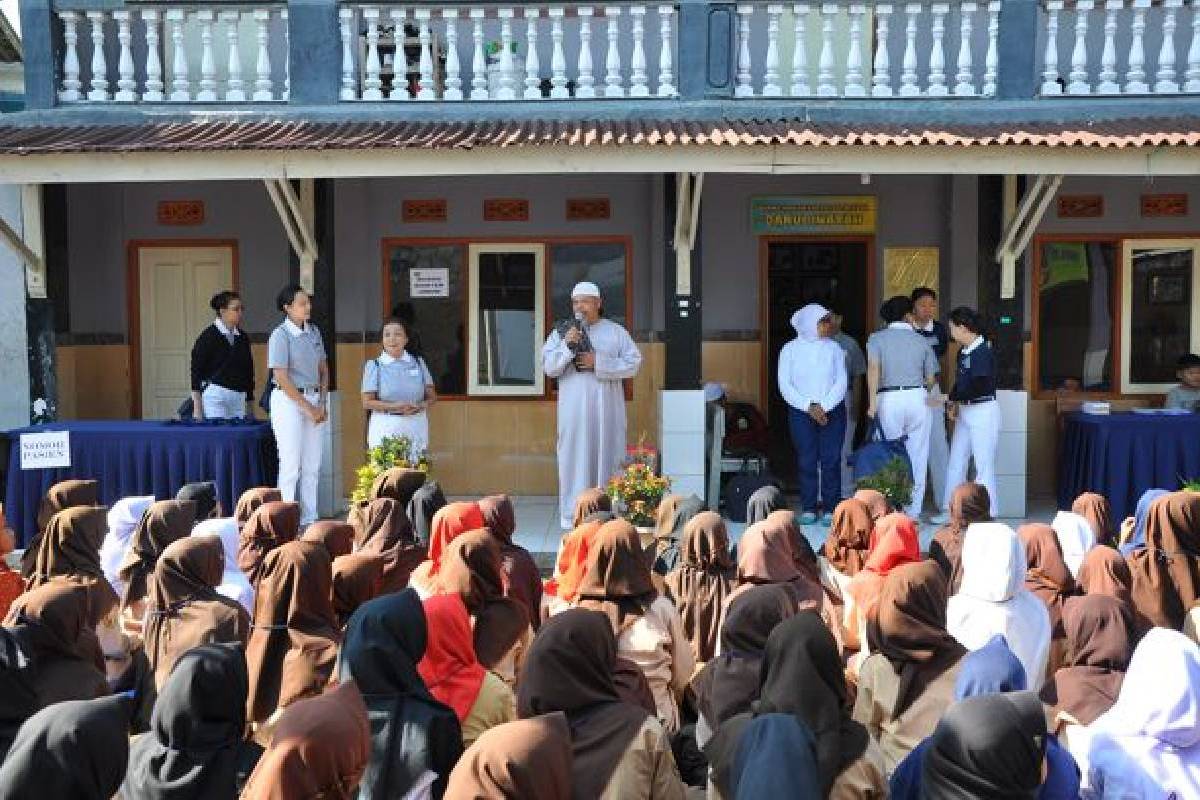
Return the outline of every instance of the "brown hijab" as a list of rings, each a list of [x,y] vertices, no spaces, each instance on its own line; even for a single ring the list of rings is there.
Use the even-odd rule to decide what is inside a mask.
[[[22,556],[21,574],[28,579],[35,570],[35,560],[40,550],[40,542],[52,518],[58,513],[69,508],[85,506],[95,506],[99,504],[99,489],[98,482],[94,480],[66,480],[52,485],[40,502],[36,519],[37,531],[28,544]]]
[[[481,665],[488,669],[494,669],[523,637],[530,628],[530,622],[525,609],[521,603],[509,598],[501,598],[488,604],[475,616],[472,635],[477,659]]]
[[[504,724],[484,732],[463,755],[450,775],[446,796],[458,800],[569,800],[571,796],[571,774],[572,762],[570,729],[565,715],[559,711]]]
[[[353,526],[347,523],[334,521],[317,521],[307,527],[300,540],[321,544],[326,548],[332,560],[350,554],[353,548],[355,532]]]
[[[679,610],[685,633],[691,643],[697,662],[708,662],[715,654],[718,642],[721,613],[726,598],[732,590],[736,576],[736,568],[729,554],[729,540],[725,523],[719,514],[706,511],[696,515],[685,526],[681,544],[681,564],[665,578],[667,593]]]
[[[382,593],[384,560],[381,556],[370,553],[355,553],[337,558],[332,564],[332,604],[340,626],[343,630],[352,614],[360,606]]]
[[[321,695],[302,700],[290,706],[281,716],[272,738],[271,746],[264,752],[241,795],[241,800],[353,800],[357,795],[358,785],[370,759],[371,739],[367,708],[353,680],[349,680]]]
[[[576,499],[572,524],[574,528],[578,528],[587,518],[596,514],[612,512],[611,498],[600,488],[590,488],[580,493]]]
[[[1110,502],[1103,496],[1096,493],[1089,492],[1080,495],[1073,503],[1071,511],[1087,520],[1092,528],[1097,543],[1103,545],[1114,545],[1114,528]]]
[[[1077,581],[1080,587],[1087,595],[1103,595],[1112,597],[1120,602],[1132,612],[1132,598],[1131,591],[1132,577],[1128,563],[1118,550],[1105,546],[1097,546],[1088,551],[1081,565]]]
[[[967,651],[947,631],[947,606],[949,595],[947,582],[938,565],[931,560],[896,565],[884,579],[875,614],[868,618],[867,633],[872,652],[879,653],[888,659],[899,678],[895,697],[892,702],[892,718],[898,718],[926,688],[941,675],[960,661]]]
[[[629,745],[650,715],[645,709],[621,700],[613,679],[618,644],[611,626],[602,615],[585,609],[577,608],[564,611],[544,623],[528,652],[517,696],[517,711],[520,718],[527,719],[554,712],[563,712],[567,718],[572,754],[571,782],[575,798],[598,798],[602,796]]]
[[[781,510],[770,513],[766,519],[747,528],[738,543],[737,586],[726,600],[726,606],[751,586],[776,583],[788,585],[799,609],[820,609],[825,603],[825,593],[820,584],[797,567],[794,546],[797,526],[792,511]]]
[[[1200,493],[1176,492],[1160,498],[1153,503],[1149,511],[1146,529],[1146,547],[1129,555],[1134,608],[1140,627],[1155,626],[1181,630],[1187,612],[1200,598]]]
[[[867,506],[873,522],[889,514],[891,510],[890,505],[886,498],[881,492],[871,489],[860,489],[853,494],[853,499],[857,500]]]
[[[118,574],[127,584],[123,604],[127,606],[147,597],[149,580],[161,555],[170,544],[189,535],[195,522],[195,504],[190,501],[167,500],[154,502],[147,510],[133,531],[128,549],[119,567]]]
[[[257,722],[267,720],[276,709],[285,707],[303,697],[320,693],[327,683],[334,667],[340,635],[331,601],[332,565],[325,547],[308,542],[288,542],[271,551],[264,560],[255,602],[254,623],[247,647],[250,682],[248,719]]]
[[[158,560],[149,583],[149,602],[145,632],[145,651],[154,670],[156,687],[161,690],[176,662],[187,651],[202,644],[236,642],[244,646],[249,636],[249,617],[240,604],[218,594],[214,588],[220,584],[224,565],[224,556],[220,538],[216,535],[188,536],[169,545]]]
[[[372,484],[369,495],[369,501],[385,497],[395,500],[402,509],[406,508],[412,497],[426,482],[426,473],[420,470],[403,468],[390,468],[378,476]]]
[[[238,525],[239,529],[247,524],[254,512],[263,505],[273,502],[278,502],[282,500],[282,494],[277,488],[267,487],[256,487],[244,491],[237,501],[233,516]]]
[[[878,518],[864,502],[854,497],[840,502],[834,511],[828,538],[823,545],[822,552],[827,561],[837,570],[848,577],[855,575],[862,567],[865,562],[874,521]]]
[[[390,497],[382,497],[368,503],[356,517],[355,538],[359,552],[377,555],[383,559],[383,575],[380,595],[402,590],[408,586],[412,570],[426,558],[426,549],[416,543],[412,526],[400,504]]]
[[[1116,702],[1133,649],[1132,624],[1127,608],[1111,597],[1093,595],[1073,598],[1066,603],[1063,614],[1067,640],[1067,655],[1064,665],[1042,689],[1041,698],[1044,702],[1069,715],[1083,725],[1090,725]]]
[[[237,564],[251,585],[257,589],[261,576],[264,560],[268,553],[283,544],[295,540],[299,532],[301,507],[296,502],[265,502],[254,511],[240,533]]]
[[[657,596],[644,557],[639,535],[634,527],[625,520],[613,520],[602,525],[591,544],[588,556],[587,568],[578,590],[578,606],[602,612],[607,615],[615,632],[620,632],[637,617],[641,616]]]
[[[25,593],[15,603],[5,624],[17,633],[36,667],[28,674],[40,708],[62,701],[90,699],[108,694],[109,689],[101,663],[96,663],[100,648],[89,622],[89,597],[86,587],[78,583],[55,579]]]
[[[477,614],[488,604],[503,598],[505,593],[505,580],[501,564],[499,547],[495,538],[486,529],[461,534],[450,543],[443,558],[442,567],[435,579],[437,592],[448,594],[459,594],[471,615]]]
[[[961,556],[964,537],[971,524],[991,521],[990,506],[990,495],[986,487],[981,484],[970,482],[959,485],[953,492],[949,504],[950,523],[936,533],[929,547],[929,556],[939,564],[948,580],[951,596],[957,592],[962,580]]]
[[[99,550],[106,534],[106,512],[103,507],[89,506],[74,506],[57,513],[50,520],[42,537],[32,572],[26,582],[26,590],[36,588],[55,578],[66,578],[84,585],[89,593],[90,623],[93,627],[116,607],[118,599],[104,575],[100,561]]]
[[[1043,524],[1027,524],[1018,528],[1018,535],[1025,549],[1027,566],[1025,588],[1040,598],[1049,610],[1053,638],[1062,639],[1065,635],[1062,626],[1062,608],[1066,598],[1076,593],[1075,582],[1064,560],[1056,534],[1050,526]]]
[[[540,573],[529,551],[513,542],[516,526],[515,510],[509,495],[496,495],[482,498],[478,504],[483,515],[485,527],[499,542],[502,567],[507,578],[508,596],[523,604],[535,630],[540,624],[541,599],[543,591]]]

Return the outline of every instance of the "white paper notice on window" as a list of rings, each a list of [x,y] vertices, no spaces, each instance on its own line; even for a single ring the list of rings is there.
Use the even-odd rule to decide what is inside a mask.
[[[449,268],[414,268],[409,271],[410,279],[410,297],[414,299],[423,298],[449,298]]]
[[[56,431],[54,432],[28,433],[20,435],[21,461],[21,470],[27,470],[71,467],[69,431]]]

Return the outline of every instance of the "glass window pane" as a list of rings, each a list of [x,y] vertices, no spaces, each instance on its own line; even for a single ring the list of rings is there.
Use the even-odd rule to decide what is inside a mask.
[[[1131,383],[1176,383],[1176,363],[1180,356],[1189,352],[1192,336],[1192,313],[1193,251],[1191,247],[1135,248],[1131,251],[1130,343],[1129,378]]]
[[[556,321],[569,319],[571,315],[570,291],[579,281],[591,281],[600,288],[603,300],[604,316],[628,328],[626,301],[626,246],[624,242],[599,242],[595,243],[559,243],[550,245],[551,293],[551,318]]]
[[[1058,241],[1042,243],[1040,282],[1037,297],[1039,325],[1039,387],[1047,390],[1108,391],[1112,389],[1114,286],[1117,251],[1116,242],[1079,242]]]
[[[389,250],[390,314],[411,323],[410,350],[425,358],[440,395],[466,395],[466,332],[463,311],[465,251],[461,245],[394,245]],[[446,297],[411,297],[411,272],[415,269],[445,270],[448,281]]]
[[[540,353],[541,342],[534,341],[537,288],[537,269],[535,253],[529,252],[492,253],[479,253],[478,275],[477,362],[477,382],[480,387],[535,387],[537,379],[536,354]]]

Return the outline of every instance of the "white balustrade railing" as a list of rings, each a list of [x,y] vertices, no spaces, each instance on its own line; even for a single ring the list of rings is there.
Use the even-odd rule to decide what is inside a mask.
[[[344,4],[339,10],[342,61],[341,100],[394,101],[534,100],[616,98],[676,98],[676,7],[672,4],[622,2],[604,5],[399,5]]]
[[[759,2],[737,3],[735,97],[876,98],[955,98],[991,95],[995,93],[1000,2],[996,0],[941,2]]]
[[[1044,0],[1039,44],[1041,96],[1150,95],[1200,94],[1200,0]]]
[[[89,102],[108,103],[160,102],[224,103],[278,101],[288,98],[287,10],[281,6],[239,6],[222,3],[209,6],[140,6],[117,10],[55,11],[63,27],[59,99],[63,103]]]

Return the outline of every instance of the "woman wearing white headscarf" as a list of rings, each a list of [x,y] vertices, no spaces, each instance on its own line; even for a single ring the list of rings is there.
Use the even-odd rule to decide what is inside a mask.
[[[220,538],[224,552],[224,566],[220,585],[215,590],[221,595],[237,602],[252,616],[254,612],[254,589],[239,566],[238,561],[239,535],[240,529],[236,518],[205,519],[195,525],[192,535],[216,534]]]
[[[970,526],[964,539],[962,551],[962,579],[958,593],[950,598],[947,609],[947,630],[968,650],[980,649],[996,634],[1002,634],[1025,669],[1029,690],[1038,691],[1044,682],[1052,631],[1047,606],[1023,586],[1027,567],[1024,548],[1017,534],[1009,526],[999,523],[977,523]]]
[[[1085,729],[1086,736],[1073,736],[1069,748],[1079,764],[1084,780],[1083,797],[1098,800],[1200,798],[1200,647],[1179,632],[1155,627],[1140,641],[1133,655],[1115,705]]]
[[[118,596],[124,596],[125,583],[118,575],[120,565],[128,549],[133,532],[144,513],[155,500],[155,496],[137,496],[123,498],[114,503],[107,513],[108,530],[100,550],[100,556],[102,569],[108,581]]]
[[[794,313],[790,321],[798,336],[784,346],[779,356],[778,379],[779,390],[789,406],[789,422],[792,440],[797,457],[803,513],[800,520],[805,525],[816,521],[819,508],[824,511],[827,523],[831,522],[833,511],[841,499],[840,455],[847,422],[845,402],[848,381],[844,351],[831,337],[833,333],[832,312],[818,304],[809,304]]]
[[[1074,578],[1078,578],[1081,566],[1086,555],[1096,544],[1096,535],[1090,522],[1082,516],[1071,512],[1060,511],[1054,519],[1051,526],[1055,532],[1065,561]]]

